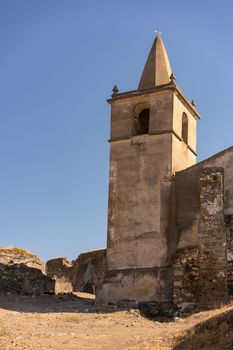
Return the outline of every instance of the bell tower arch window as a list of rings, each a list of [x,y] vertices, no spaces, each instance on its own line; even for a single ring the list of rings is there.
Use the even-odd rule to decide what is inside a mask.
[[[135,134],[138,135],[148,134],[149,132],[149,125],[150,109],[148,108],[144,108],[146,109],[141,110],[141,112],[137,114],[135,118],[134,117],[135,127]]]
[[[185,143],[188,144],[188,118],[185,112],[184,114],[183,112],[182,117],[182,138]]]

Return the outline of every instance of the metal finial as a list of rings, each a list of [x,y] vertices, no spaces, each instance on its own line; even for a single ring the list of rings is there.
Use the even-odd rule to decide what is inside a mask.
[[[110,96],[114,97],[118,94],[119,90],[117,86],[118,85],[114,85],[113,89],[112,90],[112,95]]]
[[[176,78],[173,73],[171,74],[169,80],[170,78],[171,83],[175,83]]]
[[[160,32],[160,30],[157,28],[155,31],[155,33],[159,36],[163,35],[162,34],[162,32]]]

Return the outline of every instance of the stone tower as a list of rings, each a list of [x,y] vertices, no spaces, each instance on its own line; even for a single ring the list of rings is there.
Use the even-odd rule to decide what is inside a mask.
[[[107,260],[105,282],[102,289],[97,293],[97,301],[107,303],[117,303],[123,301],[133,301],[163,303],[170,303],[172,299],[172,270],[171,266],[172,244],[173,237],[172,232],[172,175],[176,172],[196,164],[196,121],[200,118],[193,104],[183,94],[176,84],[171,69],[167,53],[161,38],[157,36],[154,41],[143,71],[137,90],[122,93],[114,92],[109,102],[111,106],[110,166],[109,185]]]

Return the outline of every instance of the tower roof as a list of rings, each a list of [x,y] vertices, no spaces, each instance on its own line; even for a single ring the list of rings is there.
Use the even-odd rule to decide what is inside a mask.
[[[172,73],[167,53],[161,37],[158,34],[155,39],[151,49],[144,68],[139,84],[138,89],[151,88],[160,85],[166,84],[170,82],[170,77]]]

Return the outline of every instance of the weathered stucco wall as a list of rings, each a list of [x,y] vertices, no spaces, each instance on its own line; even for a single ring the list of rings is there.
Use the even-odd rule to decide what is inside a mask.
[[[137,113],[138,109],[140,110],[140,105],[142,108],[150,108],[150,121],[149,132],[152,133],[163,130],[172,130],[173,96],[173,91],[157,91],[159,92],[148,94],[142,94],[138,96],[130,96],[129,98],[125,98],[121,100],[113,101],[112,105],[111,116],[111,132],[110,137],[112,141],[119,138],[126,138],[131,137],[135,135],[134,122],[134,118]]]
[[[185,170],[177,173],[174,178],[174,209],[175,223],[174,227],[176,232],[175,233],[174,245],[173,249],[189,248],[198,245],[198,225],[200,209],[200,185],[199,181],[200,171],[200,167],[197,165]]]
[[[161,232],[160,224],[161,208],[161,186],[165,176],[170,177],[170,170],[168,165],[170,162],[170,156],[171,134],[153,136],[147,135],[136,136],[129,140],[119,141],[111,145],[109,204],[108,248],[107,253],[107,268],[110,270],[132,268],[142,268],[157,267],[161,265],[161,261],[166,259],[166,239]],[[167,158],[164,153],[168,155]]]
[[[173,127],[174,133],[172,141],[172,173],[180,171],[195,164],[196,162],[196,121],[193,115],[188,107],[184,105],[177,94],[174,94],[173,97],[174,101],[173,102]],[[187,136],[188,136],[187,145],[185,142],[181,142],[182,138],[182,116],[184,112],[187,116],[188,122],[188,129]]]
[[[182,115],[184,112],[187,116],[188,120],[188,143],[187,143],[192,149],[192,150],[196,152],[196,121],[193,114],[190,109],[186,106],[184,105],[183,101],[181,101],[179,96],[178,94],[174,94],[173,96],[174,100],[173,102],[174,106],[173,111],[173,129],[177,135],[181,138],[182,138]],[[195,163],[191,164],[190,165],[190,166],[194,164]]]

